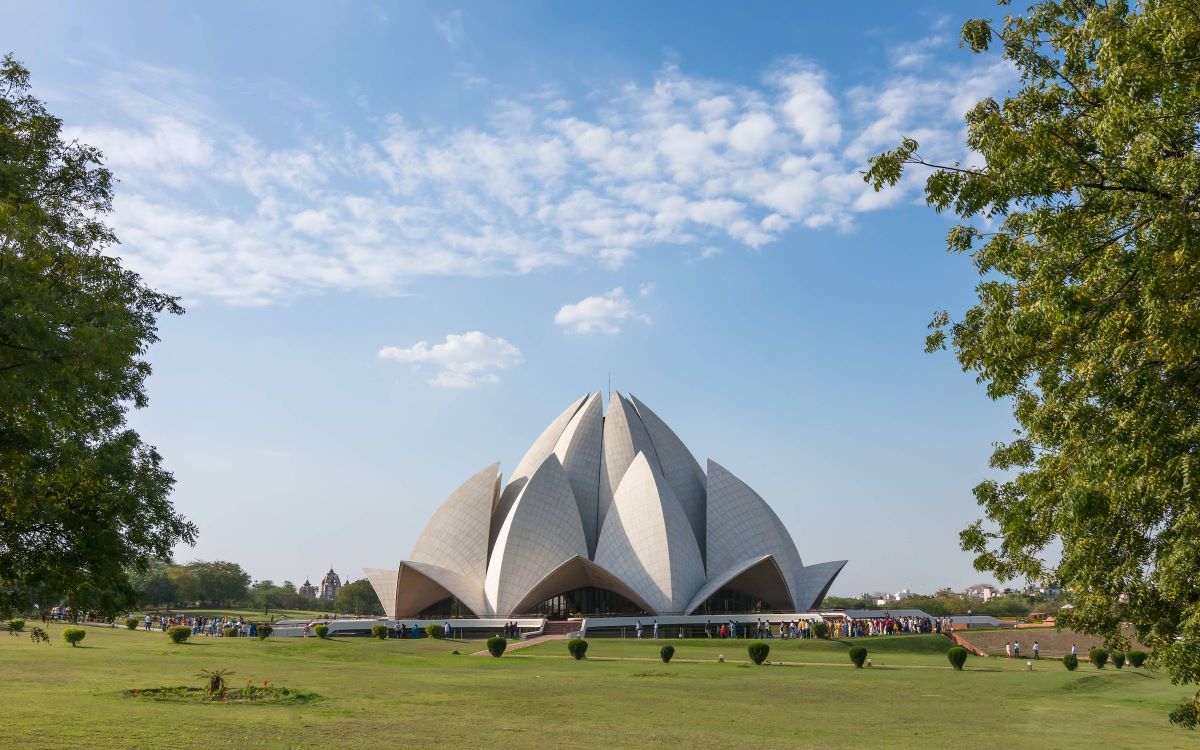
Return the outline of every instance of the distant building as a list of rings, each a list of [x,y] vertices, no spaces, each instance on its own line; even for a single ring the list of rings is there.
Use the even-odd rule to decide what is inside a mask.
[[[1000,592],[996,587],[990,584],[978,584],[967,589],[964,593],[967,598],[981,600],[986,603],[992,598],[998,595]]]
[[[317,598],[317,588],[306,578],[305,582],[299,587],[298,591],[299,595],[308,598]]]
[[[338,575],[331,567],[320,583],[318,598],[325,600],[334,600],[342,584]]]

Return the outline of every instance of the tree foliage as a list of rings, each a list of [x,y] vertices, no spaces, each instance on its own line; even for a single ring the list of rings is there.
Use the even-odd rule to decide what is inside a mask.
[[[125,425],[126,409],[146,406],[147,347],[157,340],[157,315],[183,312],[175,299],[150,288],[107,252],[117,240],[100,218],[111,210],[112,178],[95,148],[62,139],[60,122],[30,92],[28,71],[9,55],[0,63],[0,613],[61,601],[110,613],[133,602],[134,594],[127,571],[144,567],[150,558],[167,556],[176,542],[194,543],[196,528],[176,513],[169,499],[173,481],[156,451]]]
[[[993,399],[1010,399],[1019,429],[1013,441],[996,446],[991,463],[1009,478],[979,484],[974,492],[991,524],[977,522],[962,533],[962,546],[976,555],[975,565],[1004,579],[1056,577],[1073,592],[1075,608],[1062,616],[1060,624],[1107,636],[1112,647],[1124,647],[1118,624],[1131,621],[1140,641],[1154,647],[1152,661],[1181,683],[1200,680],[1200,410],[1200,10],[1194,0],[1147,0],[1134,6],[1120,0],[1044,0],[998,24],[978,19],[963,26],[963,43],[978,53],[996,45],[1021,74],[1021,87],[1002,101],[984,99],[967,114],[968,145],[978,156],[968,164],[928,165],[912,139],[873,159],[866,178],[878,188],[895,183],[912,164],[933,168],[924,187],[928,204],[964,220],[949,232],[949,249],[970,254],[980,274],[977,303],[959,320],[938,312],[927,343],[930,350],[952,346],[963,369],[975,373]],[[1061,542],[1061,558],[1046,559],[1054,542]]]
[[[335,602],[335,610],[344,613],[364,615],[383,615],[384,611],[379,599],[370,583],[366,578],[343,585],[339,590]]]

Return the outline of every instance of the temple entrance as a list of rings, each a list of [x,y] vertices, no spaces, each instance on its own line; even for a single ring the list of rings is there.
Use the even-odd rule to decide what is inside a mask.
[[[575,616],[624,615],[643,615],[647,613],[627,598],[615,592],[597,587],[583,587],[561,593],[544,600],[529,608],[524,614],[544,616],[552,620],[568,619]]]
[[[417,614],[416,619],[429,620],[448,618],[474,618],[475,614],[456,597],[450,596],[432,604]]]
[[[720,589],[706,600],[695,610],[694,614],[751,614],[775,611],[763,602],[759,597],[726,587]]]

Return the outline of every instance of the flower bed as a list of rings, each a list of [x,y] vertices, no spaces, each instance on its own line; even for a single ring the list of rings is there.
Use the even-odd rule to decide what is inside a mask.
[[[246,685],[245,687],[212,693],[203,688],[180,686],[128,690],[128,695],[133,698],[170,702],[201,703],[265,704],[288,704],[307,703],[321,698],[317,694],[300,691],[285,687],[278,687],[267,685]]]

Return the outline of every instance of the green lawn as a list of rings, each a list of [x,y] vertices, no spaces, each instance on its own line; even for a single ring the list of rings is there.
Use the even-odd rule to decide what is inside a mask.
[[[81,647],[72,649],[60,640],[61,626],[50,626],[51,646],[0,634],[0,671],[5,686],[0,747],[279,747],[450,747],[527,748],[531,747],[908,748],[916,746],[990,748],[1037,747],[1178,748],[1195,746],[1196,735],[1170,726],[1165,715],[1190,692],[1146,671],[1081,668],[1070,674],[1058,662],[1042,661],[1032,673],[1013,660],[972,658],[963,674],[950,671],[943,653],[949,642],[936,636],[864,640],[877,667],[854,671],[846,657],[847,642],[772,642],[771,660],[802,665],[754,667],[746,663],[744,641],[647,641],[591,639],[588,661],[573,662],[560,640],[510,652],[500,659],[468,655],[483,648],[481,642],[269,639],[201,639],[178,647],[161,634],[91,627]],[[198,684],[196,671],[232,668],[234,687],[249,679],[321,694],[324,699],[303,705],[229,705],[156,702],[128,696],[128,689]],[[666,666],[656,659],[660,644],[676,644],[676,661]]]

